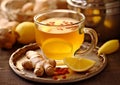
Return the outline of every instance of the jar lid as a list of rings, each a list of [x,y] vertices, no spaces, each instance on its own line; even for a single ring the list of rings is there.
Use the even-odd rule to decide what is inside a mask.
[[[94,7],[99,8],[105,8],[103,0],[67,0],[67,3],[71,6],[79,8],[84,8],[82,9],[87,8],[96,8]]]
[[[105,7],[106,5],[106,8],[119,8],[120,6],[120,1],[119,0],[115,0],[117,1],[106,3]]]
[[[118,0],[67,0],[67,2],[70,6],[80,8],[84,8],[82,9],[87,8],[94,8],[103,9],[110,8],[119,7],[120,5],[120,1]]]
[[[118,0],[115,1],[110,3],[106,3],[105,6],[107,10],[106,11],[107,14],[112,15],[120,14],[120,1],[119,0],[117,1]]]

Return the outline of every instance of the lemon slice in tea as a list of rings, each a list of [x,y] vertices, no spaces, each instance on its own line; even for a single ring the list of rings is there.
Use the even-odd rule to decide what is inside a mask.
[[[68,42],[65,40],[58,38],[50,38],[46,40],[45,40],[42,45],[42,50],[45,55],[46,55],[46,57],[57,60],[63,60],[65,56],[66,57],[72,56],[73,52],[72,54],[73,47],[72,44]]]
[[[77,72],[81,72],[86,71],[92,67],[94,66],[95,62],[95,61],[90,59],[79,57],[68,57],[64,59],[64,63],[72,70]]]

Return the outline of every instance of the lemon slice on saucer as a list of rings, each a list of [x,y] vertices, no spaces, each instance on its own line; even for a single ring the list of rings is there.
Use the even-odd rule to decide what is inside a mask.
[[[57,60],[63,60],[65,56],[66,57],[72,56],[72,52],[73,48],[72,44],[68,42],[65,40],[58,38],[50,38],[46,40],[45,40],[42,45],[42,49],[43,53],[47,56],[45,57],[51,58]]]
[[[95,62],[95,61],[90,59],[79,57],[68,57],[64,59],[64,63],[72,70],[77,72],[81,72],[86,71],[92,67],[94,66]]]

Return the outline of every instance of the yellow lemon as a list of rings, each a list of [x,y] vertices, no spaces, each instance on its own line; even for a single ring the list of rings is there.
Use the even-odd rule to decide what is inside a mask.
[[[106,54],[110,54],[118,50],[119,48],[119,40],[115,39],[116,40],[110,40],[106,42],[100,47],[98,51],[98,55],[100,55],[102,53]]]
[[[44,53],[46,56],[46,57],[51,58],[57,60],[62,60],[65,58],[63,57],[68,57],[72,56],[72,51],[73,47],[71,43],[70,43],[65,40],[58,38],[52,38],[45,40],[42,45],[42,49]]]
[[[16,28],[15,31],[17,32],[18,36],[17,40],[19,41],[17,42],[24,44],[28,44],[35,41],[35,24],[32,22],[24,22],[20,23]]]
[[[86,71],[92,67],[94,66],[95,62],[95,61],[90,59],[79,57],[68,57],[64,59],[64,63],[72,70],[77,72],[81,72]]]

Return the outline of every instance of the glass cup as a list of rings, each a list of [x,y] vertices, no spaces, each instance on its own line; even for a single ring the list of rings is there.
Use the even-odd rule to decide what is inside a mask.
[[[70,10],[63,10],[59,9],[57,10],[53,10],[43,13],[39,14],[35,16],[34,17],[34,21],[36,25],[35,34],[36,38],[36,42],[39,46],[43,52],[46,57],[57,60],[62,60],[66,57],[70,57],[74,56],[75,52],[80,48],[84,41],[85,34],[89,34],[91,38],[91,43],[90,47],[86,50],[82,52],[79,53],[83,55],[90,52],[92,50],[93,50],[97,43],[97,35],[95,31],[93,29],[89,28],[85,28],[84,26],[85,20],[85,16],[81,13],[77,13],[76,11]],[[45,45],[51,46],[45,49]]]

